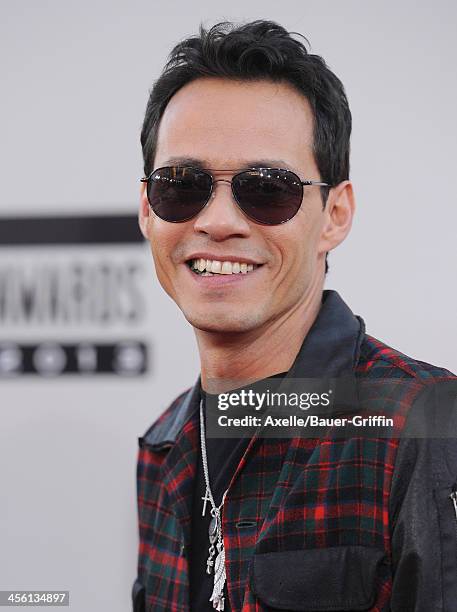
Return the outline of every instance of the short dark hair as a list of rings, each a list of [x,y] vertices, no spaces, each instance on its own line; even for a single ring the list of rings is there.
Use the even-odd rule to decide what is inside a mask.
[[[141,136],[145,176],[149,175],[153,170],[159,124],[165,109],[172,96],[187,83],[202,77],[218,77],[240,80],[267,80],[275,82],[287,82],[305,96],[311,107],[314,119],[313,138],[313,154],[323,182],[334,185],[349,178],[349,160],[352,119],[343,84],[329,68],[322,57],[309,53],[304,43],[310,44],[302,34],[287,31],[284,27],[272,21],[258,20],[237,26],[230,22],[221,22],[206,30],[201,24],[198,36],[187,38],[174,47],[161,74],[152,87],[147,105]],[[329,187],[320,187],[324,208],[329,192]],[[326,273],[329,268],[326,260]]]

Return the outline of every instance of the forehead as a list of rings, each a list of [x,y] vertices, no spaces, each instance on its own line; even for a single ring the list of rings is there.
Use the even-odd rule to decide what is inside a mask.
[[[213,168],[226,168],[237,167],[248,161],[268,159],[283,160],[291,169],[302,170],[314,164],[312,152],[313,132],[313,114],[307,99],[288,83],[276,83],[268,81],[240,81],[218,78],[200,78],[182,87],[172,98],[166,108],[160,123],[155,162],[155,166],[161,165],[176,157],[188,157],[204,161]]]

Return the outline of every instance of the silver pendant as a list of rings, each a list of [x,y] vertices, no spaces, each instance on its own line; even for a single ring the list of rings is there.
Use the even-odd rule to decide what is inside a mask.
[[[213,517],[210,522],[208,532],[209,537],[213,536],[213,535],[217,534],[217,521],[216,517]]]
[[[208,532],[209,536],[210,546],[208,550],[209,554],[207,561],[207,568],[206,570],[207,574],[211,574],[214,563],[213,558],[215,554],[216,550],[214,545],[218,537],[218,522],[217,517],[214,516],[210,521],[209,530]]]
[[[202,515],[203,516],[207,515],[206,514],[206,510],[207,502],[210,501],[209,491],[206,487],[205,496],[200,498],[203,500]]]
[[[216,558],[215,565],[214,586],[212,594],[209,601],[212,601],[214,610],[224,611],[224,597],[223,592],[226,579],[225,562],[225,552],[223,542],[218,542],[217,547],[219,552]]]

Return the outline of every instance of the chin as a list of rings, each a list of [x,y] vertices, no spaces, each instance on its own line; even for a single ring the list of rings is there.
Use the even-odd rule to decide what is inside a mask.
[[[211,333],[222,333],[233,334],[250,332],[257,328],[263,323],[263,319],[258,312],[254,314],[240,313],[235,314],[232,312],[226,313],[220,312],[204,313],[186,312],[182,311],[186,319],[195,329]]]

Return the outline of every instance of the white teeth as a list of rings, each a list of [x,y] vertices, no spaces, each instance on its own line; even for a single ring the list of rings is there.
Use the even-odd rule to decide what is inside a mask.
[[[238,274],[240,273],[245,274],[252,271],[258,266],[255,264],[249,264],[245,262],[237,262],[214,260],[199,258],[191,261],[190,267],[195,270],[201,273],[201,275],[222,274],[226,275],[233,274]]]
[[[228,261],[224,261],[222,264],[221,273],[224,274],[232,274],[232,263]]]

